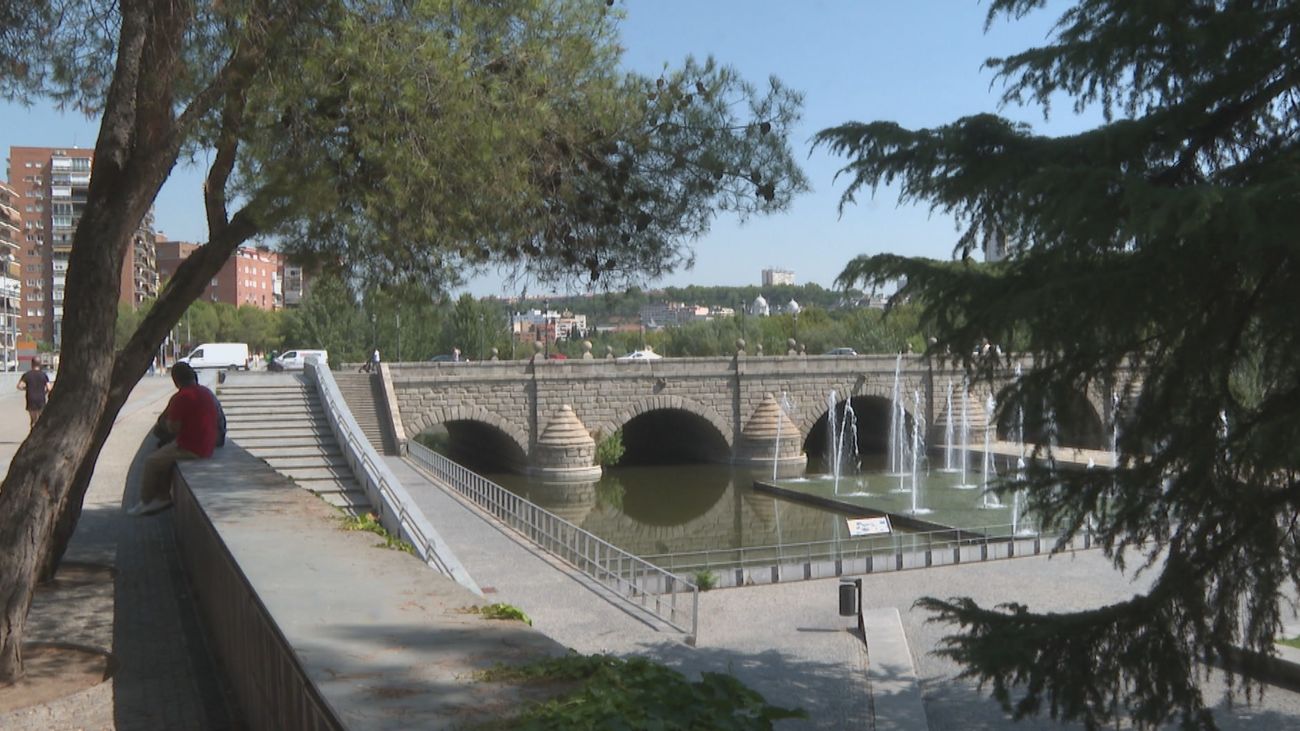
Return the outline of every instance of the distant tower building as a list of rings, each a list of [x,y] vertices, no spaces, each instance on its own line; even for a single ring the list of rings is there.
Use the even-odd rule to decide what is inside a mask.
[[[23,304],[18,323],[24,337],[58,346],[62,336],[63,304],[68,264],[74,235],[85,208],[93,163],[93,151],[88,149],[21,147],[11,147],[7,167],[8,181],[17,197],[14,205],[23,215],[23,228],[18,259],[22,267]],[[147,215],[133,239],[120,273],[122,287],[121,300],[135,304],[157,293],[157,276],[152,217]]]
[[[19,259],[23,230],[22,217],[17,206],[17,193],[4,183],[0,183],[0,370],[16,369],[17,363],[18,319],[22,305],[22,265]]]
[[[762,270],[762,285],[766,287],[786,285],[795,285],[795,276],[793,271],[781,269],[769,268]]]
[[[300,304],[306,293],[306,279],[304,270],[302,266],[291,264],[286,262],[283,267],[281,275],[283,304],[287,307],[295,307]]]

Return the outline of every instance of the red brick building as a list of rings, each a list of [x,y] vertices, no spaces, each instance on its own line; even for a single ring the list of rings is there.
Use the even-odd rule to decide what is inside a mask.
[[[210,282],[200,298],[212,302],[222,302],[238,306],[250,305],[268,310],[281,309],[284,305],[282,286],[282,260],[279,254],[264,247],[240,247]],[[159,240],[157,244],[159,273],[164,279],[172,277],[179,264],[201,245],[189,242]]]
[[[93,162],[93,151],[84,148],[10,147],[6,175],[16,197],[14,206],[23,217],[17,258],[22,270],[22,309],[17,322],[24,337],[57,345],[61,338],[64,293],[68,260],[76,228],[84,211]],[[133,238],[131,250],[123,262],[121,300],[135,304],[156,295],[158,282],[151,213]]]

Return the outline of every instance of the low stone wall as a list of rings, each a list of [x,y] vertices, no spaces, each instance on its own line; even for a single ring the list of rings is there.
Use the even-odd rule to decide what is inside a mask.
[[[518,709],[523,700],[516,687],[473,682],[476,673],[498,662],[513,663],[562,654],[564,648],[522,623],[487,620],[467,610],[483,600],[406,553],[377,548],[374,534],[341,530],[340,513],[233,444],[226,446],[213,459],[182,463],[175,474],[177,544],[213,647],[250,729],[437,729],[479,724]]]

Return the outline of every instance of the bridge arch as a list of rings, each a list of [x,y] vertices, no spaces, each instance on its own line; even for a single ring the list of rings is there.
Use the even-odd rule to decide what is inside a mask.
[[[732,426],[714,410],[690,399],[681,396],[660,394],[655,396],[645,397],[623,406],[616,411],[612,421],[601,425],[602,430],[610,432],[621,428],[634,418],[653,411],[666,410],[675,410],[687,412],[712,425],[729,449],[734,448],[734,437]]]
[[[656,463],[668,456],[691,461],[714,462],[731,462],[734,449],[734,436],[731,425],[712,409],[683,396],[660,394],[641,398],[618,409],[610,423],[601,425],[602,431],[607,427],[610,431],[621,429],[628,463]]]
[[[1110,420],[1100,411],[1099,402],[1092,392],[1073,394],[1067,403],[1059,404],[1050,418],[1055,422],[1057,444],[1063,447],[1104,450],[1109,448],[1107,425]],[[1047,444],[1049,432],[1049,415],[1041,408],[1027,408],[1023,414],[1024,441],[1033,444]],[[1016,422],[1016,416],[1011,413],[1003,413],[997,424],[998,438],[1005,440],[1015,440],[1022,425]]]
[[[454,422],[465,422],[486,425],[502,435],[519,450],[519,454],[527,456],[529,441],[526,433],[508,420],[480,406],[474,405],[456,405],[452,406],[433,408],[404,420],[403,427],[408,435],[416,435],[432,427],[445,426]]]
[[[819,409],[811,424],[804,433],[804,450],[811,460],[824,459],[828,441],[829,419],[833,416],[842,424],[846,406],[851,405],[854,410],[858,453],[864,455],[877,453],[884,454],[888,452],[889,424],[896,406],[891,394],[887,396],[876,393],[861,392],[837,399],[833,415],[830,407],[824,405]],[[913,405],[905,402],[903,406],[905,434],[910,435],[916,416]]]

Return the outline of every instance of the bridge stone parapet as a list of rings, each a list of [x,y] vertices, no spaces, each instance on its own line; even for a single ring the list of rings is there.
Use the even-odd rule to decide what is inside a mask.
[[[468,421],[492,427],[517,445],[530,462],[552,469],[583,469],[591,464],[557,464],[565,459],[583,461],[588,449],[539,452],[539,440],[549,422],[566,409],[596,439],[614,432],[640,416],[659,411],[680,412],[695,430],[712,431],[731,453],[718,460],[743,464],[753,460],[754,438],[746,439],[744,430],[769,397],[781,404],[797,433],[788,436],[799,445],[832,408],[830,394],[834,390],[836,402],[864,398],[873,399],[886,414],[895,407],[895,371],[898,375],[897,396],[909,420],[919,418],[932,430],[944,418],[947,383],[963,384],[964,370],[917,355],[738,357],[682,358],[629,362],[601,359],[389,364],[393,395],[402,427],[412,436],[432,426]],[[1091,388],[1086,398],[1105,424],[1109,396]],[[969,398],[975,413],[987,394],[972,392]]]

